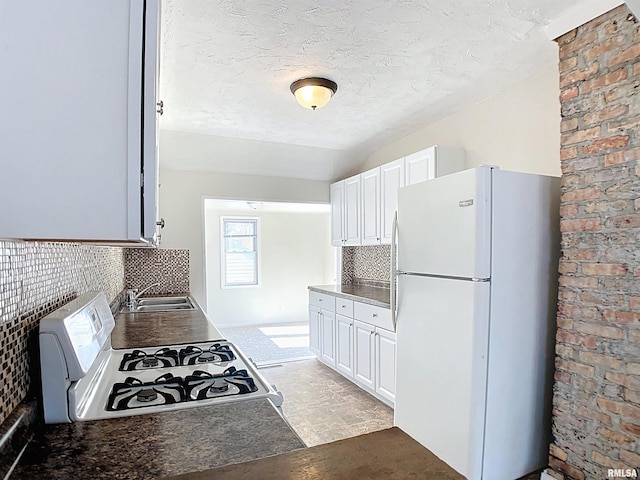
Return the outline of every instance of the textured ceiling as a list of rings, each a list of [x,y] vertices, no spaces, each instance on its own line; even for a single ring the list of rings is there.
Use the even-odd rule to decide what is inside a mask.
[[[340,162],[346,153],[352,159],[363,159],[371,151],[440,118],[491,95],[557,61],[556,47],[542,29],[581,0],[315,0],[253,0],[249,1],[163,0],[160,92],[166,108],[160,124],[162,130],[211,136],[206,144],[236,139],[237,162],[204,154],[196,162],[190,155],[161,157],[161,164],[169,168],[226,170],[257,173],[241,159],[255,159],[264,146],[296,145],[291,151],[291,161],[301,157],[301,147],[310,147],[333,163]],[[327,106],[314,112],[298,106],[288,87],[294,80],[308,76],[325,76],[338,83],[338,91]],[[337,168],[309,167],[319,173],[287,175],[287,162],[282,159],[282,169],[265,161],[261,168],[275,175],[328,179],[337,175]],[[169,142],[174,150],[194,136],[174,134]],[[238,139],[252,140],[244,146]]]

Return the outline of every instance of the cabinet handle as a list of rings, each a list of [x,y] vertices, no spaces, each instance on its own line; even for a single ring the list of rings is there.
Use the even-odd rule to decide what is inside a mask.
[[[375,313],[373,313],[372,316],[374,318],[376,318],[378,315]]]
[[[376,333],[373,331],[371,331],[370,334],[372,336]]]
[[[162,100],[156,103],[157,107],[157,110],[156,110],[158,114],[163,115],[163,107],[164,105]]]
[[[165,225],[165,221],[164,218],[161,218],[160,221],[156,222],[156,225],[160,227],[160,229],[164,229]]]
[[[353,325],[353,323],[351,323],[350,322],[349,327],[352,327]]]
[[[319,302],[323,302],[322,301],[321,297],[320,299],[318,299]]]
[[[342,304],[344,305],[341,305],[341,308],[346,308],[346,305]]]

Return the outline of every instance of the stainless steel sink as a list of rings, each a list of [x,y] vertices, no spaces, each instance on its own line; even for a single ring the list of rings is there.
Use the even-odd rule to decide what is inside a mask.
[[[124,307],[122,310],[123,313],[134,313],[157,312],[186,311],[195,309],[193,302],[189,296],[165,296],[161,297],[151,297],[138,299],[136,307]]]
[[[158,297],[140,298],[137,302],[138,306],[149,305],[192,305],[190,297],[186,296],[164,296],[162,297]]]
[[[164,305],[160,304],[156,304],[154,305],[139,305],[132,310],[132,311],[136,313],[149,312],[166,312],[170,311],[193,310],[194,306],[190,304],[168,304]]]

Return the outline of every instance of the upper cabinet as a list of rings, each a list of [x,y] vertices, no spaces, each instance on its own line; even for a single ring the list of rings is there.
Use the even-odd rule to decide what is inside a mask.
[[[360,174],[362,195],[361,196],[361,211],[362,245],[371,245],[380,244],[380,222],[381,218],[380,211],[380,200],[381,196],[380,167],[378,167]]]
[[[448,147],[433,146],[428,148],[404,157],[405,173],[405,185],[410,185],[459,171],[465,169],[465,153],[463,149]]]
[[[397,209],[397,193],[399,188],[431,179],[465,169],[465,153],[463,149],[434,146],[341,181],[331,185],[332,225],[332,246],[391,244],[393,217]],[[350,217],[346,218],[349,201],[345,192],[347,185],[352,185]],[[361,192],[358,203],[355,198],[355,184]],[[353,233],[350,237],[345,230],[350,227]],[[357,222],[352,218],[360,212]],[[357,227],[360,233],[356,234]]]
[[[344,233],[344,212],[345,206],[344,185],[344,181],[333,183],[330,187],[331,219],[331,242],[333,246],[340,246],[344,245],[345,238]]]
[[[361,206],[361,180],[359,175],[344,180],[345,188],[344,230],[345,234],[345,240],[344,245],[359,245],[361,241],[361,228],[360,224]]]
[[[0,103],[3,107],[0,125],[3,187],[0,191],[0,238],[95,241],[109,243],[150,243],[156,240],[158,193],[157,118],[163,107],[157,99],[159,28],[159,0],[69,0],[62,2],[39,1],[29,2],[4,2],[0,19]]]
[[[330,191],[332,218],[331,222],[332,228],[331,239],[332,237],[332,245],[337,246],[359,245],[361,241],[360,211],[361,205],[361,183],[360,174],[330,185]]]
[[[397,208],[397,193],[399,188],[405,185],[405,159],[399,159],[383,165],[379,167],[381,172],[381,200],[380,204],[381,218],[381,243],[386,244],[391,244],[393,218]]]

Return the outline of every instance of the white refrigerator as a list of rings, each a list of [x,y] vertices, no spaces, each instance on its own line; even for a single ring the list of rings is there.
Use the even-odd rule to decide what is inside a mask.
[[[397,362],[395,424],[469,480],[514,480],[547,464],[550,429],[559,246],[559,178],[503,171],[495,167],[478,167],[399,189],[398,195],[397,234],[396,271],[392,273],[392,312],[395,316],[397,337]]]

